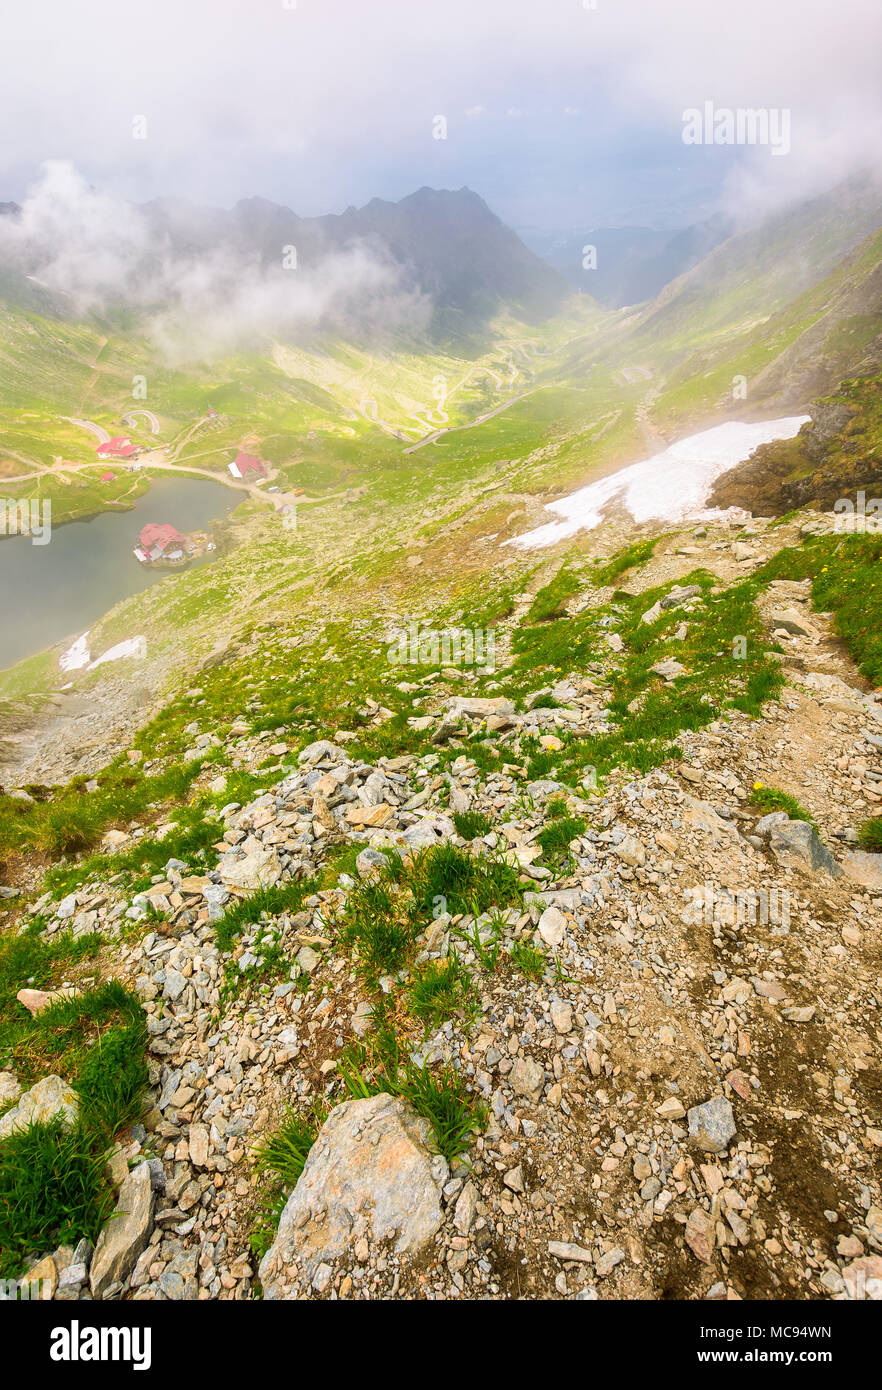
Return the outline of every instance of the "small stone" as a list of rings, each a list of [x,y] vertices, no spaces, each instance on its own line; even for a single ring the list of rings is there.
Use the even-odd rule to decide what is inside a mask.
[[[530,1057],[519,1057],[514,1060],[509,1077],[510,1084],[515,1093],[534,1103],[540,1100],[545,1082],[545,1069]]]
[[[583,1263],[593,1263],[593,1257],[590,1251],[575,1244],[553,1241],[548,1244],[549,1255],[564,1261],[573,1261]]]
[[[696,1258],[705,1263],[709,1263],[712,1257],[715,1244],[715,1223],[712,1217],[702,1207],[696,1207],[690,1214],[686,1224],[684,1235],[686,1243],[692,1251]]]
[[[537,929],[542,940],[550,947],[556,947],[561,944],[566,933],[566,919],[561,911],[553,906],[549,906],[541,915]]]
[[[688,1110],[688,1125],[690,1138],[694,1144],[705,1152],[714,1153],[725,1153],[737,1132],[731,1103],[728,1099],[717,1097]]]

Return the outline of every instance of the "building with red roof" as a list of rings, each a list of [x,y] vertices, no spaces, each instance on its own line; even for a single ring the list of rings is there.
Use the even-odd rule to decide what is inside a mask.
[[[134,551],[135,556],[142,562],[151,562],[159,559],[178,560],[185,559],[187,554],[187,538],[170,524],[156,523],[148,523],[142,529],[137,546]]]
[[[127,459],[136,455],[141,451],[131,441],[128,437],[121,436],[112,438],[98,446],[96,451],[99,457],[105,458],[109,457]]]
[[[234,461],[229,464],[229,470],[233,476],[241,479],[250,476],[261,478],[268,476],[268,471],[266,463],[258,457],[241,452],[239,452]]]

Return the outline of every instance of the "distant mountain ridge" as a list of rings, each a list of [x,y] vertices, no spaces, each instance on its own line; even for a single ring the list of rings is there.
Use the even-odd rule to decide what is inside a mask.
[[[455,191],[422,188],[395,203],[376,198],[361,208],[350,207],[342,213],[305,218],[284,206],[259,197],[242,200],[229,210],[199,207],[177,200],[157,200],[141,207],[158,232],[168,235],[177,249],[194,252],[228,244],[243,252],[255,251],[265,264],[280,263],[284,246],[296,246],[299,265],[317,264],[325,255],[359,243],[401,266],[405,283],[431,297],[437,310],[472,320],[488,318],[504,307],[527,321],[547,318],[561,306],[569,292],[565,280],[524,245],[520,238],[497,217],[478,194],[466,188]]]
[[[616,309],[652,300],[670,282],[695,265],[732,232],[731,223],[721,215],[682,229],[664,230],[635,226],[597,228],[586,233],[525,237],[529,245],[576,290],[587,294],[607,307]],[[587,248],[593,248],[593,258]]]

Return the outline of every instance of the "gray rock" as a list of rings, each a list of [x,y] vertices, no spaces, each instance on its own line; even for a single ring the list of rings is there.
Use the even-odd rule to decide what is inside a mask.
[[[252,891],[274,885],[281,875],[281,864],[275,851],[271,849],[257,850],[238,859],[229,854],[222,857],[219,872],[225,885],[247,891]]]
[[[688,1112],[688,1127],[690,1140],[706,1153],[725,1153],[737,1133],[732,1106],[728,1099],[718,1097],[692,1108]]]
[[[785,812],[781,811],[774,811],[763,816],[758,822],[755,828],[755,834],[763,839],[767,839],[770,835],[774,826],[787,822],[789,818]]]
[[[372,848],[366,848],[360,852],[356,859],[356,869],[360,877],[364,878],[369,876],[376,871],[386,868],[390,862],[388,857],[379,851]]]
[[[527,783],[526,790],[529,796],[536,799],[554,795],[558,793],[567,793],[571,789],[552,779],[539,779]]]
[[[9,1071],[0,1071],[0,1108],[18,1100],[21,1094],[21,1087],[13,1072]]]
[[[842,877],[843,870],[822,843],[815,830],[808,822],[785,820],[772,826],[770,834],[770,848],[781,863],[788,867],[808,868],[812,870],[823,870],[835,877]]]
[[[452,696],[448,701],[448,707],[452,715],[466,714],[473,718],[485,718],[494,715],[510,715],[514,713],[514,703],[503,697],[489,698]]]
[[[100,1232],[91,1264],[90,1286],[93,1297],[100,1298],[112,1284],[124,1282],[132,1272],[139,1256],[145,1248],[153,1228],[154,1208],[154,1192],[149,1163],[143,1160],[129,1174],[122,1185],[115,1210]]]
[[[187,988],[187,979],[177,969],[171,968],[166,971],[163,992],[165,996],[173,1002],[177,1001]]]
[[[681,606],[692,599],[701,595],[701,586],[693,585],[684,586],[676,585],[658,602],[659,608],[664,611]]]
[[[661,677],[666,680],[673,680],[685,673],[686,669],[681,663],[671,658],[667,658],[654,664],[650,669]]]
[[[814,636],[814,629],[801,613],[791,607],[787,609],[772,609],[769,614],[769,619],[774,629],[781,629],[794,635],[805,636]]]
[[[323,760],[337,761],[345,759],[346,755],[343,749],[327,740],[319,740],[306,746],[298,755],[298,764],[313,764]]]
[[[51,1074],[38,1082],[21,1096],[17,1104],[0,1118],[0,1139],[5,1138],[16,1129],[22,1129],[35,1122],[44,1122],[59,1117],[69,1126],[76,1117],[78,1106],[78,1095],[61,1077]]]
[[[538,1102],[541,1097],[545,1081],[545,1069],[530,1057],[518,1057],[514,1061],[508,1078],[514,1092],[532,1102]]]
[[[538,931],[541,938],[546,944],[552,947],[556,947],[560,945],[566,933],[566,919],[562,912],[555,906],[550,906],[541,914],[538,925]]]
[[[432,1152],[429,1125],[401,1099],[383,1094],[364,1100],[352,1100],[336,1107],[325,1122],[312,1148],[300,1178],[283,1211],[276,1239],[260,1264],[260,1276],[266,1299],[287,1298],[293,1279],[290,1267],[296,1263],[312,1281],[322,1264],[331,1263],[350,1250],[354,1240],[393,1241],[395,1253],[418,1251],[430,1241],[442,1224],[441,1193],[448,1174],[445,1160]]]

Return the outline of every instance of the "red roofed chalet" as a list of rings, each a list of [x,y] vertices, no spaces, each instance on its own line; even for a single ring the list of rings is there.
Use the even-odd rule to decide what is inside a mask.
[[[140,561],[154,561],[160,558],[173,559],[184,559],[186,539],[172,524],[148,523],[140,533],[138,547],[133,552]]]
[[[267,466],[261,459],[255,456],[240,452],[234,461],[229,464],[229,470],[234,477],[241,478],[252,475],[258,478],[267,477]]]
[[[128,437],[115,437],[99,445],[96,451],[99,457],[111,457],[125,459],[135,456],[139,451],[137,447],[133,445]]]

